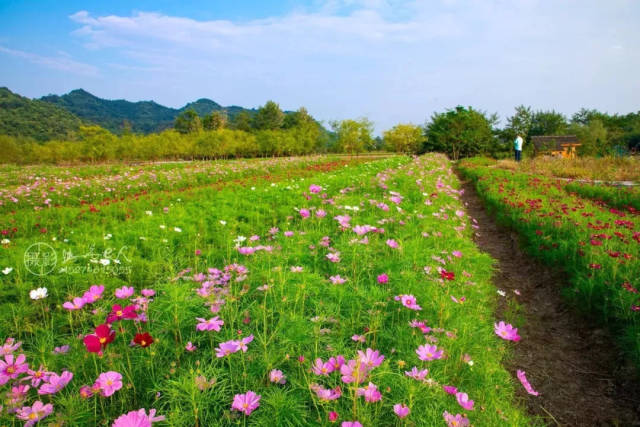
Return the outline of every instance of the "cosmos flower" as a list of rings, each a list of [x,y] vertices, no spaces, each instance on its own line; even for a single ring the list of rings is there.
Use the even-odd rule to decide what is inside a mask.
[[[422,310],[421,306],[418,305],[417,302],[416,298],[412,295],[400,295],[393,298],[397,301],[400,301],[403,305],[404,306],[409,309],[418,311]]]
[[[135,336],[133,341],[137,344],[144,348],[150,346],[154,341],[153,337],[147,332],[143,332],[145,333],[137,333]]]
[[[121,389],[123,385],[122,380],[122,376],[120,373],[113,371],[108,371],[100,374],[96,382],[100,388],[101,396],[108,397],[112,395],[117,391]]]
[[[538,396],[539,394],[538,392],[533,389],[526,377],[525,373],[526,372],[521,370],[517,370],[517,376],[520,381],[527,392],[529,394],[530,394],[534,396]]]
[[[258,395],[254,392],[250,390],[243,394],[235,394],[231,408],[232,409],[241,412],[248,416],[256,409],[259,407],[259,402],[261,398],[261,395]]]
[[[53,412],[53,405],[50,403],[45,405],[42,401],[37,401],[31,406],[26,406],[16,410],[16,414],[17,418],[21,420],[26,421],[25,427],[30,427],[41,420],[45,418]]]
[[[410,411],[409,407],[403,404],[395,404],[393,407],[394,413],[400,418],[404,418],[409,415]]]
[[[332,284],[337,285],[345,283],[348,280],[343,278],[339,275],[334,275],[336,276],[330,276],[329,280],[330,280]]]
[[[45,383],[39,388],[38,393],[42,395],[47,394],[55,394],[61,390],[70,382],[73,377],[73,373],[68,371],[64,371],[61,375],[54,373],[50,373],[49,377]]]
[[[143,408],[136,411],[131,411],[128,413],[122,415],[115,420],[112,427],[151,427],[152,423],[165,420],[165,416],[155,416],[156,410],[150,408],[148,416],[144,408]]]
[[[377,282],[380,284],[384,284],[388,283],[389,279],[389,276],[385,273],[384,273],[377,276]]]
[[[423,381],[428,373],[427,369],[420,370],[416,367],[414,366],[411,371],[405,371],[405,375],[413,378],[419,381]]]
[[[200,331],[209,331],[214,330],[218,332],[221,330],[221,326],[224,325],[224,321],[217,316],[216,316],[208,320],[203,319],[205,318],[195,318],[200,322],[196,325],[196,329]]]
[[[328,362],[324,362],[319,358],[317,358],[311,368],[313,373],[316,375],[328,376],[330,373],[334,371],[334,366]]]
[[[83,341],[88,351],[95,353],[99,353],[110,343],[114,340],[115,336],[115,331],[112,330],[110,326],[106,324],[103,324],[96,327],[94,334],[90,334],[85,336]]]
[[[232,340],[225,342],[221,343],[216,349],[216,357],[221,358],[236,352],[240,350],[240,347],[237,341]]]
[[[119,288],[115,290],[115,294],[116,298],[121,299],[125,299],[131,297],[134,293],[135,291],[133,287],[122,286],[124,287],[120,288]]]
[[[366,366],[368,370],[372,369],[379,366],[384,360],[385,356],[380,354],[379,350],[374,350],[367,348],[365,352],[358,350],[358,358],[361,363]]]
[[[64,302],[62,306],[64,308],[70,311],[76,310],[80,310],[86,303],[85,299],[81,297],[76,297],[70,302]]]
[[[504,320],[498,323],[494,324],[494,332],[500,337],[505,340],[515,341],[516,342],[520,340],[520,336],[518,334],[518,330],[510,324],[505,324]]]
[[[127,319],[136,319],[138,316],[135,305],[130,305],[123,308],[123,307],[118,304],[112,305],[112,311],[107,317],[106,322],[110,324],[120,320]]]
[[[46,298],[48,294],[48,291],[46,287],[41,287],[30,291],[30,298],[33,300],[37,300]]]
[[[443,357],[443,350],[438,350],[436,345],[420,345],[416,351],[417,354],[420,360],[426,361],[430,361],[440,359]]]
[[[363,388],[358,388],[355,393],[359,396],[365,396],[365,401],[370,403],[380,401],[382,397],[380,392],[375,384],[369,382],[369,384]]]
[[[460,406],[467,410],[473,410],[474,402],[474,401],[469,399],[467,393],[458,392],[455,394],[457,402],[461,405]]]
[[[105,288],[104,285],[92,285],[89,290],[84,293],[83,298],[87,304],[90,304],[95,302],[99,299],[101,298]]]
[[[269,374],[269,378],[271,382],[281,384],[285,384],[286,382],[286,377],[282,372],[281,370],[274,369],[272,370],[271,370]]]
[[[19,375],[28,371],[28,365],[29,364],[25,363],[26,357],[24,354],[20,354],[15,359],[13,354],[6,354],[3,361],[0,358],[0,385],[4,385],[11,379],[16,379]]]

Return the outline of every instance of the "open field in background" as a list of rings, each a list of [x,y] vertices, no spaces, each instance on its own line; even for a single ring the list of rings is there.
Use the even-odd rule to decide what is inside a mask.
[[[606,324],[618,339],[624,352],[640,367],[640,299],[638,291],[640,287],[640,233],[638,219],[638,190],[577,183],[531,174],[531,163],[523,163],[522,171],[502,169],[483,159],[472,159],[459,163],[462,173],[474,182],[480,196],[499,221],[517,230],[522,237],[530,254],[566,271],[572,280],[565,293],[578,309],[601,324]],[[541,161],[537,163],[538,170],[553,171],[554,161],[545,167]],[[613,164],[606,160],[596,168],[604,172]],[[597,165],[597,160],[590,160],[583,163]],[[615,175],[608,175],[605,179],[611,179]]]
[[[513,344],[494,333],[496,290],[490,281],[493,260],[479,251],[471,240],[474,224],[465,213],[458,194],[459,183],[444,155],[428,155],[419,158],[351,159],[320,158],[152,165],[130,169],[110,166],[72,170],[49,168],[37,174],[47,179],[33,189],[35,178],[30,170],[5,169],[1,174],[11,179],[10,192],[3,194],[2,229],[6,231],[0,252],[0,338],[13,338],[2,347],[5,364],[23,354],[31,370],[66,375],[41,382],[27,372],[4,374],[0,394],[9,396],[0,415],[0,423],[16,423],[14,409],[41,400],[54,406],[46,420],[68,424],[109,425],[122,414],[139,408],[154,409],[171,425],[331,425],[331,419],[381,425],[523,425],[533,422],[514,400],[514,379],[501,365]],[[261,400],[231,406],[236,396],[253,391]],[[133,174],[143,174],[150,184],[141,186]],[[32,188],[16,196],[19,186]],[[114,188],[105,201],[104,188]]]

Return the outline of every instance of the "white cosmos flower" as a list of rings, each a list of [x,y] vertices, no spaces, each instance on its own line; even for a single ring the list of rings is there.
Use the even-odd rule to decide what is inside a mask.
[[[7,267],[3,269],[2,272],[5,275],[7,275],[13,271],[13,268],[11,267]]]
[[[227,222],[223,220],[221,220],[219,221],[222,226],[223,224],[223,226],[227,224]]]
[[[10,243],[10,240],[6,238],[5,238],[1,240],[0,243],[4,245],[6,245]]]
[[[48,290],[44,287],[42,287],[30,291],[30,298],[34,300],[37,300],[42,299],[47,297]]]
[[[100,259],[99,262],[104,266],[106,266],[110,264],[110,260],[108,259]]]
[[[150,216],[153,215],[153,212],[149,210],[148,210],[144,212],[146,213],[146,214]]]
[[[182,229],[178,227],[174,227],[174,231],[179,233],[182,232]]]

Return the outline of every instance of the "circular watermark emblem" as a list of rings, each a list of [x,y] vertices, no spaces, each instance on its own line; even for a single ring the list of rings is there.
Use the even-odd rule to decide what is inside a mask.
[[[51,272],[55,267],[57,263],[57,255],[53,247],[43,242],[37,242],[28,247],[25,251],[23,259],[26,269],[31,273],[38,276],[42,276]]]

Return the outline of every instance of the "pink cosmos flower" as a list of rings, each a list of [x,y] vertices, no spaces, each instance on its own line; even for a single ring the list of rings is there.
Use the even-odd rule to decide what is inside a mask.
[[[6,402],[8,406],[8,412],[10,412],[12,408],[18,407],[20,405],[25,401],[28,391],[31,387],[28,385],[22,384],[18,384],[11,387],[11,389],[6,395]]]
[[[354,360],[350,360],[342,365],[340,369],[341,375],[342,375],[341,379],[345,384],[354,383],[358,384],[365,380],[367,376],[368,371],[366,365],[365,365],[359,361]]]
[[[417,354],[420,360],[426,361],[430,361],[440,359],[443,357],[443,350],[438,350],[436,345],[420,345],[416,351]]]
[[[382,397],[376,385],[370,382],[366,387],[357,389],[356,394],[359,396],[364,396],[366,402],[375,402],[380,401]]]
[[[446,411],[443,412],[443,417],[448,427],[468,427],[470,424],[468,418],[462,415],[458,414],[454,415],[450,414]]]
[[[325,210],[320,209],[315,212],[317,218],[322,218],[326,217],[327,213]]]
[[[404,418],[409,415],[410,411],[409,407],[403,404],[395,404],[393,407],[394,413],[400,418]]]
[[[412,295],[400,295],[393,298],[397,301],[399,301],[407,308],[413,310],[419,311],[423,308],[417,304],[417,302],[416,298]]]
[[[145,297],[149,298],[155,296],[156,292],[155,290],[151,289],[142,289],[141,294]]]
[[[286,376],[284,375],[283,374],[281,370],[280,370],[275,369],[271,370],[269,374],[269,378],[271,382],[281,384],[285,384],[286,382]]]
[[[292,231],[286,231],[283,233],[285,237],[290,237],[294,235],[295,233]]]
[[[315,194],[317,194],[321,192],[322,191],[322,187],[318,185],[314,184],[309,185],[309,189],[310,193]]]
[[[243,338],[239,341],[235,341],[238,346],[243,352],[243,353],[248,351],[248,346],[246,345],[253,341],[254,337],[253,335],[249,335],[249,336]]]
[[[218,332],[221,330],[221,326],[224,325],[224,321],[217,316],[216,316],[208,320],[203,319],[205,318],[196,318],[200,323],[196,324],[196,329],[200,331],[209,331],[214,330]]]
[[[15,351],[21,346],[22,342],[19,342],[15,343],[15,339],[13,338],[7,338],[4,343],[0,348],[0,357],[2,357],[11,354]]]
[[[337,221],[338,221],[339,225],[344,228],[349,228],[350,226],[349,221],[350,223],[351,217],[348,215],[339,215],[333,218]]]
[[[377,276],[377,282],[380,284],[384,284],[388,283],[389,279],[389,276],[385,273],[384,273]]]
[[[34,387],[38,387],[42,381],[47,382],[49,377],[51,373],[45,370],[41,364],[37,371],[30,369],[27,372],[28,376],[24,377],[24,380],[31,380],[31,385]]]
[[[348,280],[343,278],[339,275],[334,275],[336,276],[330,276],[329,280],[330,280],[332,284],[337,285],[345,283]]]
[[[405,375],[413,378],[419,381],[423,381],[428,373],[427,369],[420,370],[416,367],[414,366],[411,371],[405,371]]]
[[[120,373],[113,371],[108,371],[110,372],[101,373],[98,378],[96,382],[100,386],[101,396],[108,397],[112,395],[117,391],[121,389],[123,385],[122,380],[122,376]]]
[[[340,253],[338,252],[333,252],[328,254],[327,253],[326,257],[328,260],[334,263],[336,263],[340,262]]]
[[[453,252],[452,250],[452,255],[459,258],[462,257],[462,252],[455,250]]]
[[[317,358],[312,366],[312,372],[316,375],[328,376],[330,373],[334,371],[334,366],[328,362],[324,362],[319,358]]]
[[[74,310],[78,310],[82,308],[86,303],[85,299],[81,297],[76,297],[74,298],[73,298],[72,302],[64,302],[62,306],[66,309],[70,311]]]
[[[331,357],[328,361],[328,363],[329,363],[333,366],[334,370],[338,370],[339,369],[345,364],[345,360],[344,356],[340,355],[339,355],[335,357]]]
[[[304,220],[310,216],[310,213],[309,209],[304,208],[299,210],[299,213]]]
[[[134,288],[132,287],[122,286],[124,287],[115,290],[115,294],[116,298],[121,299],[125,299],[131,297],[134,293]]]
[[[55,347],[53,353],[56,354],[65,354],[69,352],[70,346],[68,345],[62,345],[64,346]]]
[[[457,392],[455,395],[457,400],[461,407],[462,407],[467,410],[473,410],[474,402],[474,401],[469,399],[467,393]]]
[[[189,341],[185,347],[186,350],[190,352],[192,352],[196,350],[198,348],[192,344],[193,343]]]
[[[87,291],[83,294],[83,298],[87,304],[90,304],[95,302],[99,299],[101,298],[105,288],[104,285],[92,285],[88,291]]]
[[[342,396],[342,392],[339,386],[333,389],[326,389],[323,387],[313,383],[310,387],[316,394],[320,400],[327,401],[336,400]]]
[[[361,423],[357,421],[345,421],[341,423],[341,427],[363,427]]]
[[[84,385],[80,387],[79,392],[80,396],[85,399],[87,399],[93,396],[93,392],[91,387],[87,385]]]
[[[360,362],[366,366],[368,370],[372,369],[379,366],[384,360],[385,356],[380,354],[379,350],[373,350],[368,348],[363,352],[358,350],[358,358]]]
[[[538,396],[539,392],[535,391],[530,384],[526,377],[525,373],[526,372],[521,370],[517,370],[517,376],[520,381],[525,389],[528,393],[534,396]]]
[[[73,377],[73,373],[68,371],[64,371],[61,375],[54,373],[50,373],[49,377],[45,383],[38,389],[38,394],[42,395],[47,394],[55,394],[61,390],[70,382]]]
[[[366,339],[366,337],[362,335],[356,335],[358,334],[354,335],[350,338],[354,341],[357,342],[365,343]]]
[[[45,405],[42,401],[37,401],[31,406],[26,406],[16,410],[16,414],[17,418],[21,420],[26,421],[25,427],[30,427],[41,420],[45,418],[53,412],[53,405],[49,403]]]
[[[333,422],[337,421],[337,420],[339,416],[337,412],[333,411],[331,411],[328,415],[328,417],[329,421],[333,423]]]
[[[4,385],[11,379],[16,379],[21,374],[28,371],[28,365],[29,364],[25,363],[26,357],[24,354],[20,354],[15,360],[13,354],[6,354],[3,362],[0,358],[0,385]]]
[[[447,385],[443,385],[443,390],[448,394],[452,395],[456,395],[458,392],[457,388],[454,386]]]
[[[235,394],[231,409],[241,412],[248,416],[252,412],[259,407],[259,402],[261,398],[261,395],[258,395],[252,391],[248,391],[244,394]]]
[[[386,240],[387,247],[388,246],[393,249],[397,249],[399,246],[397,242],[393,239],[390,239]]]
[[[514,328],[511,324],[507,324],[506,325],[504,321],[500,321],[500,322],[496,324],[494,322],[494,332],[500,337],[505,340],[516,341],[516,342],[520,340],[520,337],[517,332],[517,328]]]
[[[144,408],[143,408],[136,411],[131,411],[128,413],[122,415],[115,420],[112,427],[151,427],[152,423],[155,422],[164,421],[166,417],[162,416],[155,416],[156,410],[150,408],[148,416]]]
[[[240,345],[239,347],[238,341],[232,340],[225,342],[221,343],[217,349],[216,347],[216,357],[221,358],[236,352],[240,350]]]

